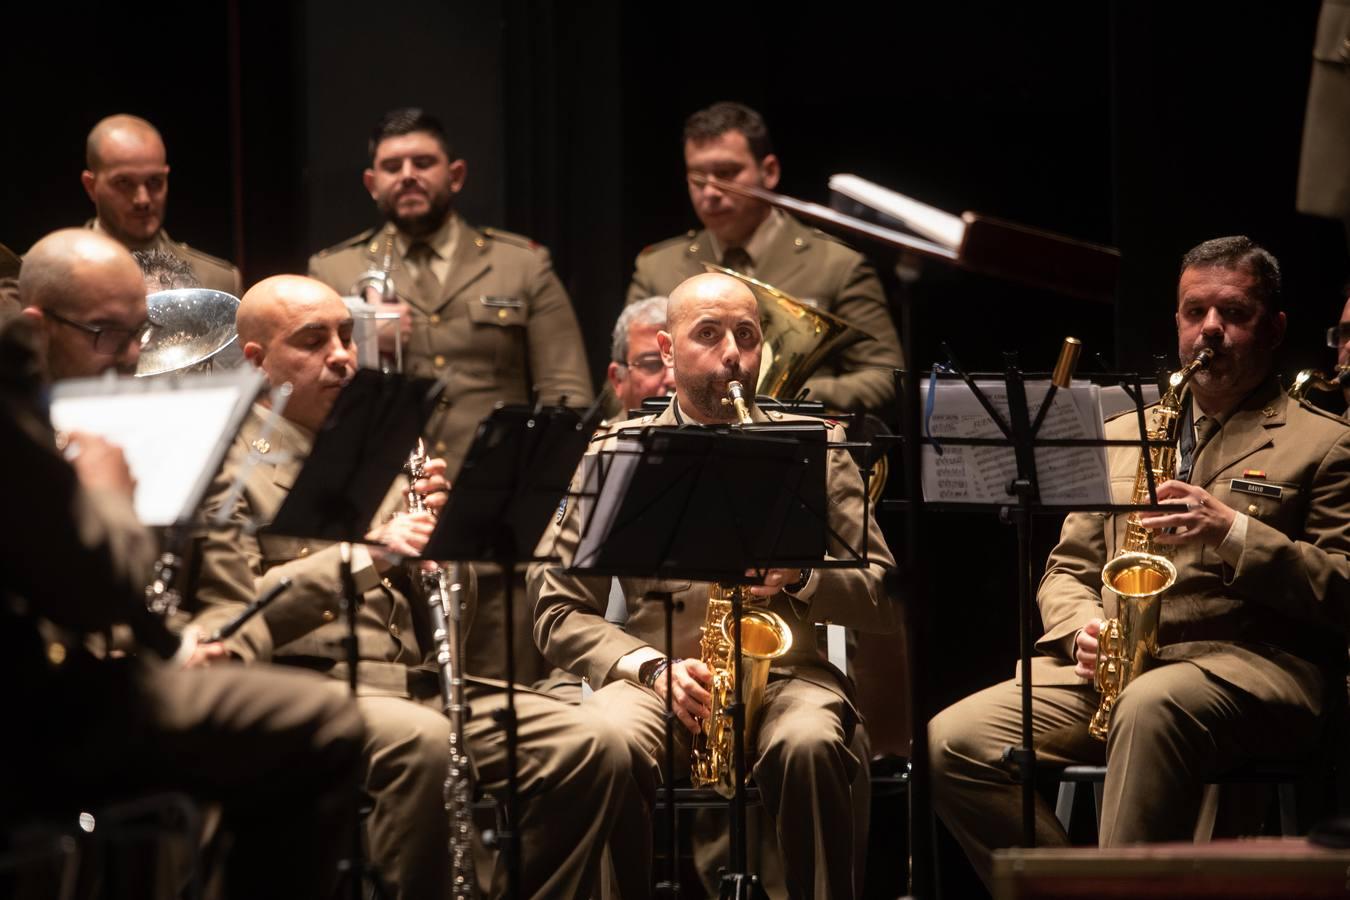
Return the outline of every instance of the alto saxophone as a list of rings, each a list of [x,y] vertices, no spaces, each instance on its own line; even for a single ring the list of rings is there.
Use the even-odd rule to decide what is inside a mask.
[[[735,678],[733,601],[739,594],[741,610],[741,675],[744,690],[739,692],[744,704],[744,747],[751,747],[772,661],[787,653],[792,645],[792,631],[780,615],[766,608],[767,600],[756,597],[740,585],[711,584],[704,623],[701,628],[700,659],[712,672],[710,713],[691,743],[691,783],[696,787],[712,787],[725,798],[734,796],[736,789],[734,770],[734,721],[729,709],[738,694]],[[729,384],[729,395],[722,404],[734,406],[739,424],[752,423],[742,384],[734,381]]]
[[[1117,615],[1102,623],[1094,682],[1101,695],[1098,707],[1089,724],[1089,734],[1100,740],[1106,739],[1114,706],[1128,683],[1148,666],[1156,654],[1162,594],[1174,584],[1178,575],[1174,563],[1156,547],[1151,533],[1140,524],[1141,514],[1133,511],[1127,515],[1126,535],[1119,553],[1102,568],[1102,584],[1117,595]],[[1214,352],[1203,348],[1191,362],[1169,376],[1169,387],[1154,410],[1147,438],[1161,444],[1143,447],[1130,503],[1135,506],[1149,504],[1148,478],[1151,467],[1155,485],[1175,477],[1177,430],[1189,381],[1201,369],[1208,367]]]
[[[475,887],[472,835],[472,773],[464,731],[467,714],[462,663],[463,653],[462,613],[463,609],[462,566],[453,562],[448,568],[440,565],[420,573],[435,644],[443,706],[449,721],[449,764],[444,789],[444,804],[450,819],[449,853],[450,857],[451,897],[455,900],[472,900]],[[406,469],[412,482],[407,493],[409,512],[426,512],[425,496],[415,490],[415,483],[424,476],[428,458],[423,441],[419,439],[416,449],[410,455]]]

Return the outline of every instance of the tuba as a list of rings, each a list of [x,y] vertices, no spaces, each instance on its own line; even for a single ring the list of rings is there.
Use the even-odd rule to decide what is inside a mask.
[[[1089,734],[1105,741],[1115,703],[1129,681],[1142,672],[1156,654],[1162,594],[1174,584],[1177,577],[1176,565],[1154,545],[1151,533],[1140,524],[1141,514],[1133,511],[1128,514],[1125,539],[1119,552],[1102,569],[1102,584],[1117,595],[1117,614],[1102,624],[1094,681],[1100,694],[1099,705],[1089,724]],[[1148,473],[1151,467],[1155,484],[1176,476],[1176,438],[1187,385],[1196,372],[1209,365],[1214,352],[1203,348],[1194,359],[1169,377],[1169,387],[1154,410],[1147,438],[1163,445],[1143,447],[1130,503],[1143,506],[1149,502]]]
[[[712,584],[710,588],[704,623],[701,627],[700,659],[712,672],[710,714],[691,743],[691,783],[696,787],[711,787],[724,797],[731,798],[736,790],[733,759],[734,747],[734,721],[729,710],[739,694],[744,704],[744,746],[751,748],[772,662],[787,653],[792,645],[792,631],[780,615],[766,608],[767,600],[755,597],[740,585]],[[735,681],[733,600],[739,592],[741,609],[741,674],[743,690],[738,692]],[[733,381],[729,385],[729,396],[722,403],[734,406],[740,425],[752,422],[742,384]]]
[[[870,338],[866,334],[839,317],[804,302],[771,285],[730,269],[704,262],[705,270],[734,277],[749,286],[758,303],[763,341],[761,368],[755,394],[785,401],[796,398],[809,378],[828,356],[836,351]],[[879,455],[874,463],[868,493],[872,503],[879,501],[887,479],[888,469],[887,456]]]
[[[1338,366],[1330,376],[1320,371],[1306,369],[1298,372],[1288,392],[1290,398],[1297,401],[1305,400],[1310,390],[1332,392],[1345,389],[1350,383],[1350,365]]]

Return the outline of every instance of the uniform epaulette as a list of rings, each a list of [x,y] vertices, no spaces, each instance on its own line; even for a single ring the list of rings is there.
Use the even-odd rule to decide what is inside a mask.
[[[180,251],[188,255],[229,270],[233,270],[235,268],[234,264],[227,260],[217,257],[194,248],[183,242],[174,242]]]
[[[1350,420],[1345,416],[1338,415],[1308,402],[1307,398],[1303,398],[1296,401],[1296,404],[1307,411],[1328,419],[1344,427],[1350,427]]]
[[[373,238],[380,231],[380,227],[376,226],[319,251],[315,256],[322,257],[347,249],[358,246]]]
[[[639,252],[638,256],[644,256],[656,251],[675,246],[683,245],[697,237],[697,231],[690,230],[684,234],[676,236],[665,240],[648,245]]]
[[[494,240],[499,240],[528,250],[535,251],[541,249],[542,245],[526,236],[493,228],[485,227],[480,229],[483,235]]]

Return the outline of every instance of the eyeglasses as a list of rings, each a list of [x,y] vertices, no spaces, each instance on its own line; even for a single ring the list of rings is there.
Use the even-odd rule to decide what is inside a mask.
[[[93,336],[94,349],[99,353],[111,355],[119,353],[133,342],[143,347],[151,337],[156,326],[149,318],[133,329],[107,326],[93,326],[70,319],[50,310],[43,310],[43,315],[65,325],[73,327]]]
[[[655,375],[663,372],[667,367],[659,353],[646,353],[624,364],[641,372],[648,375]]]
[[[1326,336],[1326,343],[1329,348],[1337,349],[1348,341],[1350,341],[1350,321],[1346,321],[1327,329]]]

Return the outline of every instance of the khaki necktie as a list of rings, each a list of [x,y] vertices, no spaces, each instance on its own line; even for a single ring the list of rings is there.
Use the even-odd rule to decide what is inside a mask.
[[[433,269],[434,251],[427,243],[419,241],[409,248],[408,259],[416,266],[416,275],[413,286],[417,297],[425,306],[435,306],[439,300],[442,286]]]
[[[738,247],[727,248],[722,257],[722,266],[742,274],[753,277],[752,263],[749,254],[744,248]]]

